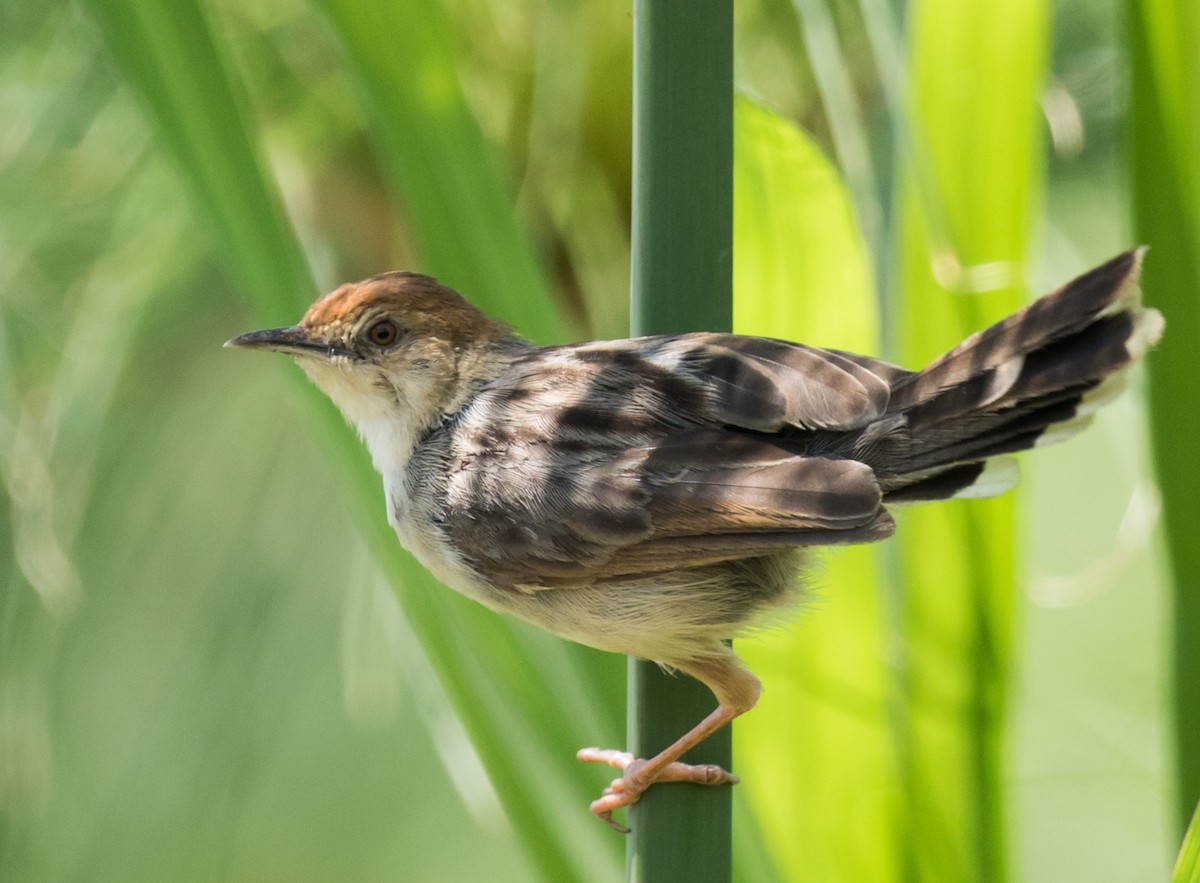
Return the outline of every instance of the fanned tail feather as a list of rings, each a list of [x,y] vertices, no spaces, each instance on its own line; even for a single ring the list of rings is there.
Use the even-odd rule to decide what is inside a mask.
[[[1093,411],[1120,391],[1124,374],[1161,336],[1164,321],[1158,311],[1143,307],[1137,283],[1144,247],[1122,254],[959,344],[920,372],[896,377],[886,414],[855,436],[853,456],[874,466],[888,502],[997,494],[1016,482],[1015,464],[1003,455],[1067,438],[1087,424]]]

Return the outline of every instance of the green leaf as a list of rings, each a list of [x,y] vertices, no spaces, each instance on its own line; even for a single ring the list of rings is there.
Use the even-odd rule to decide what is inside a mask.
[[[1178,775],[1177,820],[1182,827],[1200,795],[1200,642],[1200,545],[1195,542],[1195,529],[1200,520],[1200,471],[1196,467],[1194,435],[1180,431],[1179,414],[1195,414],[1200,406],[1200,368],[1195,341],[1200,340],[1200,145],[1200,94],[1194,85],[1200,80],[1200,6],[1190,0],[1130,0],[1128,37],[1132,84],[1131,181],[1136,230],[1140,239],[1151,246],[1141,280],[1148,302],[1162,310],[1167,320],[1167,333],[1154,354],[1148,374],[1153,446],[1174,583],[1173,649],[1174,737]]]
[[[738,642],[738,652],[765,684],[760,705],[736,724],[736,767],[755,817],[782,879],[886,879],[892,858],[886,842],[863,843],[862,831],[887,832],[891,826],[890,798],[872,784],[890,778],[891,750],[887,740],[885,688],[889,680],[879,652],[884,643],[878,588],[878,559],[874,549],[858,547],[828,554],[811,606],[787,631],[771,630]],[[879,351],[878,320],[867,253],[847,191],[836,169],[803,132],[758,104],[739,98],[735,120],[735,330],[866,352]],[[850,820],[855,824],[830,824],[830,819]]]
[[[516,220],[513,202],[503,177],[499,152],[486,141],[460,90],[453,34],[442,3],[396,3],[385,0],[319,0],[342,41],[361,88],[364,111],[381,160],[411,223],[424,270],[465,294],[487,312],[506,318],[524,335],[543,343],[562,342],[567,328],[550,297],[527,235]]]
[[[83,4],[101,28],[108,49],[126,82],[140,95],[159,136],[172,154],[194,200],[211,226],[225,257],[224,265],[264,314],[293,315],[312,299],[315,289],[297,240],[283,212],[278,193],[266,175],[262,149],[246,121],[245,97],[230,77],[228,62],[220,50],[202,8],[195,1],[124,3],[114,0],[87,0]]]
[[[380,484],[355,437],[314,390],[309,390],[334,453],[345,464],[361,526],[378,560],[392,580],[405,613],[435,667],[532,859],[550,879],[606,879],[614,872],[620,842],[585,811],[596,784],[574,760],[574,750],[586,743],[620,743],[620,704],[611,684],[619,684],[620,661],[568,644],[491,613],[441,587],[402,550],[383,517]],[[243,113],[245,95],[231,76],[201,7],[192,0],[130,4],[109,0],[90,0],[88,4],[125,79],[138,89],[193,198],[215,232],[229,271],[240,281],[264,324],[295,313],[313,292],[303,260],[262,163],[256,133]],[[423,214],[415,220],[433,265],[445,268],[448,281],[480,286],[480,301],[515,319],[531,334],[550,337],[561,328],[537,278],[535,263],[503,201],[499,173],[472,121],[466,118],[453,69],[437,62],[453,50],[438,6],[408,18],[364,17],[330,3],[335,19],[356,42],[348,44],[375,98],[381,88],[416,97],[385,129],[384,143],[407,195]],[[403,41],[379,39],[401,23],[407,26]],[[389,53],[422,77],[394,79],[407,68],[385,58]],[[382,126],[388,111],[375,104],[373,119]],[[403,56],[392,51],[401,41],[415,48]]]
[[[1179,853],[1172,876],[1172,883],[1200,883],[1200,804],[1198,804],[1194,812]]]
[[[909,24],[909,116],[900,158],[899,257],[902,288],[898,343],[901,363],[915,368],[1020,305],[1025,296],[1026,248],[1042,178],[1038,104],[1044,80],[1049,14],[1045,0],[949,0],[912,6]],[[899,589],[891,608],[901,637],[894,658],[896,686],[902,696],[895,722],[900,784],[899,838],[906,872],[949,879],[998,880],[1004,878],[1005,846],[1001,785],[1002,751],[1016,593],[1013,550],[1014,500],[1010,497],[915,508],[905,516],[897,537],[900,548]]]

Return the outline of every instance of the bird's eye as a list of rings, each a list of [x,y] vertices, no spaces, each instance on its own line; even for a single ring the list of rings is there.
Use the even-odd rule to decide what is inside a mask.
[[[398,326],[391,319],[383,319],[372,325],[367,332],[367,336],[371,343],[380,347],[386,347],[395,343],[399,336]]]

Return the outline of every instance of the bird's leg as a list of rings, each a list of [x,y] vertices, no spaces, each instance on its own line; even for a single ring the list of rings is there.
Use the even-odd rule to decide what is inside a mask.
[[[609,749],[587,748],[576,753],[579,760],[606,763],[623,771],[622,777],[614,780],[591,806],[592,811],[612,827],[625,833],[629,830],[612,819],[614,809],[635,804],[650,785],[661,782],[689,782],[706,785],[735,784],[739,779],[715,764],[692,765],[679,762],[680,757],[739,715],[753,707],[761,691],[761,685],[757,678],[743,667],[731,651],[723,647],[724,654],[676,664],[676,668],[698,679],[712,690],[719,703],[716,709],[671,745],[651,758],[640,759],[627,752]]]
[[[591,811],[619,832],[628,833],[629,829],[614,820],[611,815],[615,809],[635,803],[650,785],[662,782],[689,782],[706,785],[733,784],[739,781],[737,777],[718,766],[710,764],[698,765],[685,764],[676,760],[691,748],[733,719],[739,712],[721,705],[695,727],[663,751],[649,759],[637,759],[631,753],[615,749],[585,748],[576,753],[579,760],[593,762],[603,762],[623,771],[622,777],[613,780],[600,797],[591,804]]]

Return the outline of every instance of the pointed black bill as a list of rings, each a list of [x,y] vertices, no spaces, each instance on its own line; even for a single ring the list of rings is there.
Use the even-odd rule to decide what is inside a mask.
[[[273,351],[296,355],[322,355],[330,359],[338,355],[357,358],[357,354],[329,341],[313,336],[302,326],[290,326],[281,328],[259,330],[240,335],[225,342],[224,347],[242,348]]]

